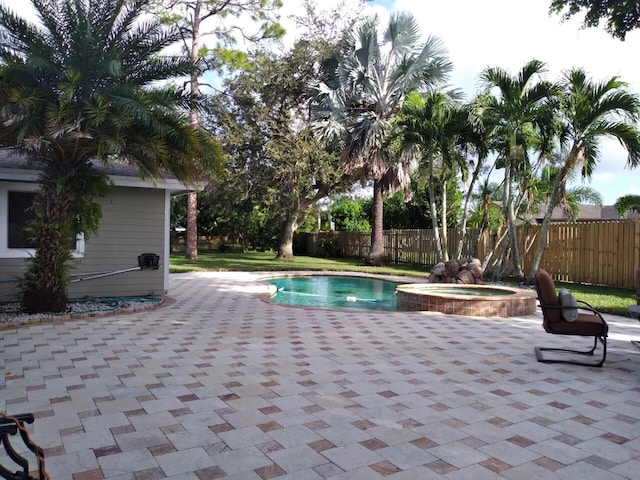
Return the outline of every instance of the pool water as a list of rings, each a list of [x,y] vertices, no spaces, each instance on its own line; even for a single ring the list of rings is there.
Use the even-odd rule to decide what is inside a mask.
[[[401,283],[373,278],[350,276],[320,275],[269,278],[265,281],[275,285],[277,292],[270,298],[277,303],[300,306],[392,311],[397,310],[395,289]]]

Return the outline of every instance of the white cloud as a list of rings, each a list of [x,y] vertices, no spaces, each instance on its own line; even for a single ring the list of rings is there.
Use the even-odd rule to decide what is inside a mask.
[[[609,172],[605,172],[601,173],[597,173],[592,176],[593,180],[600,181],[608,181],[614,179],[614,177],[613,173]]]
[[[594,29],[581,29],[579,19],[562,23],[560,16],[548,16],[549,0],[528,1],[498,0],[449,0],[445,2],[417,2],[413,0],[396,0],[393,9],[411,11],[421,23],[423,33],[439,35],[448,47],[454,66],[453,81],[472,86],[477,75],[486,66],[498,66],[514,72],[521,68],[526,62],[534,58],[548,63],[550,79],[557,77],[564,70],[574,67],[582,67],[596,78],[617,75],[634,84],[635,90],[640,91],[640,65],[634,61],[640,42],[640,32],[630,32],[625,43],[612,39],[605,31]]]

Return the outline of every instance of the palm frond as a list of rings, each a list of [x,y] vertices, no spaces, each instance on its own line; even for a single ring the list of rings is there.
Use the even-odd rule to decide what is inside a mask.
[[[571,197],[571,199],[577,203],[587,204],[591,204],[597,206],[601,208],[603,205],[603,198],[601,193],[597,190],[593,188],[586,185],[582,185],[571,188],[567,192],[567,197]]]
[[[614,205],[619,216],[622,218],[626,217],[629,211],[640,212],[640,195],[629,194],[620,197],[617,199]]]
[[[410,55],[414,53],[416,46],[420,41],[420,30],[419,25],[414,16],[405,12],[397,12],[391,14],[388,24],[383,34],[382,41],[383,44],[389,44],[391,51],[398,55]]]

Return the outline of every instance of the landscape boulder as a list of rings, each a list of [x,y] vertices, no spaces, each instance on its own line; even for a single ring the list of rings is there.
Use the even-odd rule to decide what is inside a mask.
[[[441,262],[433,266],[431,270],[429,279],[430,283],[447,283],[470,284],[480,284],[484,283],[482,279],[483,273],[480,260],[476,258],[462,258],[464,259],[450,260],[446,262]]]

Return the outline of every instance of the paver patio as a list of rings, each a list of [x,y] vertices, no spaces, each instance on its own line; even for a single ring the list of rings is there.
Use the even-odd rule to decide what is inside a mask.
[[[603,369],[535,362],[534,345],[573,345],[581,339],[544,334],[540,315],[518,318],[473,318],[426,313],[343,311],[288,307],[264,301],[265,286],[255,273],[196,273],[172,275],[170,294],[174,301],[154,311],[41,324],[5,329],[0,350],[0,408],[8,413],[35,412],[37,422],[29,428],[35,441],[46,449],[46,467],[52,479],[95,480],[290,479],[294,480],[425,479],[638,479],[640,470],[640,351],[628,341],[640,337],[640,321],[607,315],[610,327],[609,355]]]

